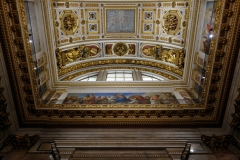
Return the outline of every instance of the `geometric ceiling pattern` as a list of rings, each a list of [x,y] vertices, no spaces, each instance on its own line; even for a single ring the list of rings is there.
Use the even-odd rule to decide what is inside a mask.
[[[37,2],[10,1],[3,0],[1,10],[3,37],[7,42],[4,47],[7,52],[5,58],[9,65],[13,89],[16,97],[15,101],[21,114],[19,118],[23,125],[106,125],[157,125],[161,126],[172,125],[179,125],[216,126],[220,124],[226,101],[232,71],[228,72],[234,65],[235,51],[237,44],[238,21],[239,2],[220,0],[216,2],[204,0],[174,1],[140,1],[123,2],[113,1],[60,1],[56,0],[50,1],[44,0]],[[124,81],[113,82],[98,80],[113,72],[120,71],[126,75],[131,71],[132,77],[138,80],[130,82]],[[152,82],[139,79],[139,75],[147,74],[162,77],[163,81]],[[80,77],[93,74],[97,73],[97,82],[73,81]],[[31,4],[38,10],[32,11]]]

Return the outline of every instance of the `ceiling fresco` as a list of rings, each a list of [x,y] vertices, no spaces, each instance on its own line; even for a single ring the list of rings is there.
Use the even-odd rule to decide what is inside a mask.
[[[224,0],[214,1],[210,0],[158,1],[110,1],[46,0],[26,2],[19,0],[15,1],[4,0],[0,2],[7,10],[0,8],[1,16],[5,25],[10,27],[2,27],[4,31],[3,35],[8,43],[6,43],[6,58],[11,70],[10,75],[16,96],[16,103],[21,114],[19,118],[23,125],[107,125],[155,125],[166,126],[170,125],[195,126],[216,126],[220,124],[227,98],[228,87],[230,83],[231,73],[228,69],[233,68],[235,55],[238,11],[239,2]],[[117,81],[107,81],[107,78],[113,79]],[[115,79],[123,79],[127,81],[119,81]],[[131,82],[128,77],[131,72]],[[95,81],[86,81],[90,79],[95,79]],[[34,5],[36,10],[32,10]]]

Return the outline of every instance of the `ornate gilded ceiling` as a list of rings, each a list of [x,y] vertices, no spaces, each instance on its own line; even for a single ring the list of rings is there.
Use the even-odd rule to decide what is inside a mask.
[[[54,31],[55,35],[57,61],[58,69],[58,75],[60,79],[70,80],[70,77],[75,77],[77,68],[77,74],[80,75],[79,65],[85,64],[83,68],[96,65],[100,62],[102,66],[108,64],[127,64],[123,66],[128,66],[132,64],[137,64],[155,67],[161,75],[170,80],[178,80],[182,79],[185,59],[186,55],[185,44],[189,2],[185,1],[173,2],[114,2],[76,2],[53,1],[51,6]],[[68,76],[68,78],[64,78],[64,73],[72,72],[72,76]],[[151,61],[150,64],[145,64],[145,62]]]
[[[19,118],[23,124],[56,125],[105,125],[109,124],[116,125],[207,125],[212,126],[220,124],[231,76],[226,70],[233,67],[235,54],[238,25],[237,19],[239,14],[239,1],[220,0],[216,1],[199,0],[179,1],[133,1],[129,2],[107,1],[67,1],[49,0],[34,1],[32,5],[37,8],[36,17],[29,22],[28,17],[30,15],[26,9],[28,5],[21,0],[2,0],[1,5],[1,26],[5,43],[6,59],[11,69],[9,73],[16,96],[16,103],[20,112]],[[152,82],[139,80],[131,82],[116,82],[98,81],[94,82],[72,81],[83,75],[98,73],[106,76],[106,71],[115,71],[113,70],[132,71],[134,76],[145,73],[150,73],[163,77],[164,81]],[[29,23],[35,24],[39,31],[30,34]],[[36,51],[36,36],[38,32],[39,46]],[[31,49],[35,47],[36,54]],[[210,36],[214,31],[214,37]]]

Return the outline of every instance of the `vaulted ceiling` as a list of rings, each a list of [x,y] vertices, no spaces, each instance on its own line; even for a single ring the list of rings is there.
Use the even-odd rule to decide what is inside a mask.
[[[85,1],[44,0],[40,1],[11,1],[1,2],[7,9],[1,8],[2,27],[7,44],[4,49],[8,52],[6,59],[12,72],[8,73],[12,76],[13,88],[16,92],[16,103],[20,112],[19,119],[26,125],[120,125],[181,125],[185,126],[192,125],[216,126],[221,124],[224,108],[227,99],[226,95],[229,89],[232,73],[226,71],[234,66],[234,58],[236,54],[238,23],[238,2],[225,0],[211,1],[204,0],[164,1],[100,1]],[[131,71],[134,81],[106,81],[101,77],[106,77],[109,71],[120,71],[124,72]],[[144,72],[161,78],[163,81],[143,81],[141,76]],[[92,82],[86,81],[77,81],[79,77],[97,73],[97,81]]]

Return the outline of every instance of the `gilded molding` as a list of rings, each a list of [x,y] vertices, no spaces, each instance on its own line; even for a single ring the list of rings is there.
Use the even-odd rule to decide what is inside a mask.
[[[98,66],[109,64],[129,64],[142,65],[154,67],[161,69],[166,69],[164,70],[170,71],[180,76],[182,76],[183,72],[181,69],[176,68],[163,64],[155,62],[151,62],[146,60],[142,60],[128,59],[108,59],[110,60],[105,60],[93,61],[80,63],[75,65],[60,69],[58,72],[59,77],[60,76],[64,76],[63,75],[71,72],[75,70],[81,69],[92,66]]]
[[[136,69],[141,71],[145,71],[160,75],[161,76],[168,78],[170,80],[178,80],[179,78],[166,73],[164,73],[160,71],[155,70],[146,68],[134,67],[106,67],[102,68],[97,68],[85,70],[80,72],[69,75],[60,80],[66,81],[70,81],[75,78],[82,75],[92,72],[104,70],[113,69],[132,69],[132,70]]]
[[[209,62],[207,69],[207,76],[205,77],[210,77],[211,69],[213,72],[210,82],[209,80],[205,85],[207,86],[204,91],[207,91],[206,88],[210,87],[210,83],[218,84],[217,85],[218,88],[215,94],[209,96],[207,101],[211,103],[206,105],[214,105],[217,112],[213,115],[216,117],[216,121],[221,122],[221,117],[216,115],[218,114],[223,115],[225,102],[228,96],[228,91],[230,87],[231,75],[228,71],[233,71],[234,60],[236,57],[237,53],[236,49],[239,36],[239,20],[240,10],[239,6],[240,4],[239,0],[233,1],[226,1],[220,0],[222,1],[218,1],[216,20],[214,24],[214,32],[219,34],[219,38],[212,41],[210,50],[210,54],[209,58],[216,62],[210,64]],[[221,28],[227,28],[227,29],[224,29],[225,34],[221,33]],[[223,7],[225,7],[223,13],[220,12]],[[215,60],[213,55],[215,52]],[[230,30],[227,26],[230,25]],[[209,88],[209,92],[212,90]],[[214,98],[214,102],[212,101]],[[218,108],[215,107],[218,106]],[[217,82],[216,80],[217,77]]]

